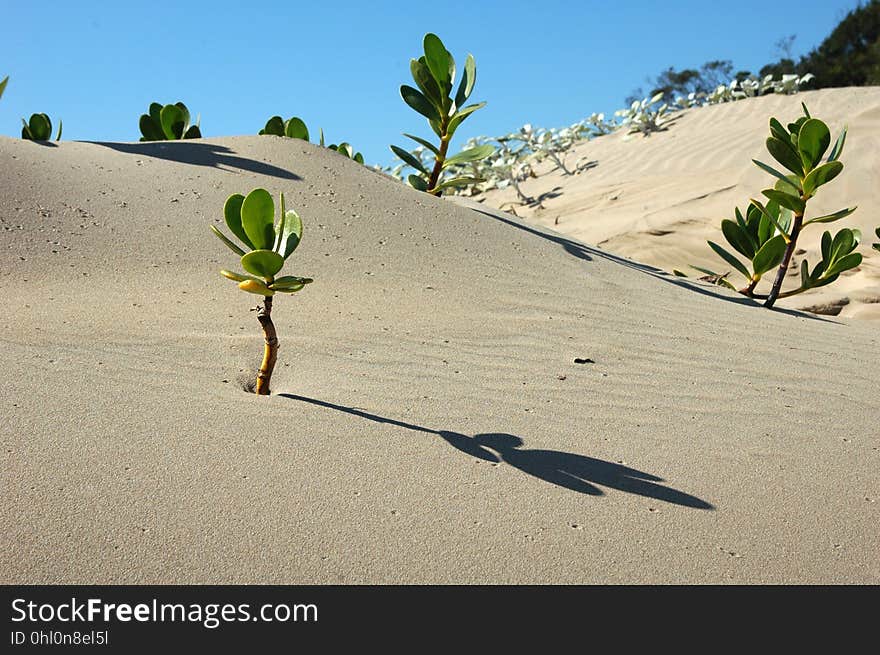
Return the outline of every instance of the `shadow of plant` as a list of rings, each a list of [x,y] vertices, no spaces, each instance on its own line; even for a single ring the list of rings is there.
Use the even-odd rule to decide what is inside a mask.
[[[554,485],[591,496],[603,496],[604,492],[598,485],[686,507],[713,510],[713,506],[704,500],[658,483],[664,481],[660,477],[619,464],[568,452],[542,449],[526,449],[524,440],[517,436],[505,433],[484,433],[471,436],[449,431],[433,429],[380,416],[358,409],[294,394],[282,393],[280,397],[307,403],[345,413],[379,423],[397,426],[409,430],[438,436],[454,448],[470,456],[494,463],[505,463],[525,473]]]
[[[267,163],[236,156],[233,150],[225,146],[200,141],[183,140],[179,141],[163,141],[134,143],[90,142],[125,153],[168,160],[192,165],[245,170],[254,173],[292,180],[301,180],[301,177],[292,172]]]

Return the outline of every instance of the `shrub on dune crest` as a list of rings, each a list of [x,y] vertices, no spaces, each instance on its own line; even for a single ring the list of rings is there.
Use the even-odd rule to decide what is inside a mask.
[[[52,124],[48,115],[44,113],[36,113],[31,115],[30,119],[27,121],[22,117],[22,129],[21,136],[23,139],[37,141],[47,141],[51,139],[52,129]],[[62,121],[59,120],[58,132],[55,140],[59,142],[62,132]]]
[[[297,117],[292,117],[285,122],[280,116],[273,116],[267,122],[264,128],[259,131],[258,135],[272,135],[298,139],[309,141],[309,131],[304,121]],[[349,143],[343,142],[339,144],[330,144],[327,148],[359,163],[364,164],[364,159],[362,153],[356,152]],[[321,128],[319,145],[325,148],[324,134]]]
[[[802,231],[807,225],[834,222],[851,214],[857,207],[841,209],[833,213],[810,218],[806,218],[808,201],[815,196],[819,188],[836,178],[844,169],[840,159],[846,139],[846,127],[841,132],[824,162],[823,158],[831,145],[831,135],[826,123],[811,117],[803,103],[804,116],[784,127],[776,118],[770,118],[770,134],[765,143],[772,157],[789,172],[782,172],[759,160],[753,160],[756,165],[778,179],[773,187],[762,191],[768,203],[753,198],[745,216],[737,208],[734,220],[722,220],[722,231],[728,243],[751,263],[750,269],[735,255],[712,241],[709,246],[731,266],[747,278],[749,285],[737,291],[753,298],[764,299],[766,308],[772,307],[777,300],[832,283],[844,272],[859,266],[863,256],[855,251],[861,238],[859,230],[843,228],[834,235],[829,231],[824,232],[821,241],[821,261],[811,269],[805,258],[800,265],[800,286],[783,292],[782,286]],[[772,287],[767,295],[757,294],[755,290],[763,275],[777,268]],[[725,277],[705,269],[697,268],[714,278],[714,282],[736,289]]]
[[[302,237],[302,221],[295,211],[286,209],[284,195],[280,194],[280,216],[276,222],[274,201],[268,191],[259,188],[252,191],[246,196],[235,194],[229,197],[224,206],[224,216],[227,227],[245,248],[241,247],[212,225],[211,229],[218,238],[240,258],[240,262],[246,274],[221,269],[221,275],[238,283],[240,289],[263,297],[263,305],[259,308],[257,316],[263,330],[265,343],[263,359],[256,378],[255,393],[261,395],[269,395],[269,386],[276,361],[279,341],[271,317],[273,295],[277,293],[296,293],[314,280],[310,278],[291,276],[278,276],[286,261],[298,247]]]
[[[190,112],[184,103],[180,102],[163,106],[155,102],[150,105],[148,113],[140,116],[139,126],[142,136],[139,141],[156,141],[190,139],[202,137],[199,126],[198,117],[195,125],[190,125]]]

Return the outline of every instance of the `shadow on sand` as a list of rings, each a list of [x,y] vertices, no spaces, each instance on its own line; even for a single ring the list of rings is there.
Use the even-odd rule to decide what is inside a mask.
[[[525,473],[560,487],[591,496],[603,496],[604,492],[598,485],[686,507],[713,510],[712,504],[696,497],[658,483],[663,482],[662,478],[623,465],[564,451],[523,448],[524,440],[517,436],[505,433],[485,433],[471,436],[443,430],[436,430],[372,414],[362,410],[298,395],[282,393],[280,397],[311,404],[356,416],[374,422],[396,426],[409,430],[438,436],[454,448],[470,456],[492,462],[503,462]]]
[[[244,170],[259,174],[292,180],[301,180],[301,177],[292,172],[267,163],[236,156],[233,150],[226,146],[198,141],[183,140],[177,141],[130,143],[96,142],[92,143],[125,153],[168,160],[193,165]]]
[[[649,275],[670,284],[713,298],[736,304],[758,308],[762,304],[744,296],[730,296],[699,284],[691,280],[671,275],[662,269],[630,260],[567,238],[561,235],[541,231],[533,228],[520,221],[513,220],[500,215],[502,211],[494,212],[466,205],[463,205],[486,216],[560,245],[567,253],[585,261],[591,261],[595,258],[602,258]],[[838,322],[805,312],[775,307],[771,311],[792,316],[837,324]]]

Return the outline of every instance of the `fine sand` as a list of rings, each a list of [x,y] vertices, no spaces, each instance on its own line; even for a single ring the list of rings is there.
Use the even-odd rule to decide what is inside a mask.
[[[672,272],[675,268],[695,278],[704,275],[688,266],[692,264],[723,273],[733,270],[708,247],[706,240],[713,240],[731,250],[720,231],[722,218],[733,219],[735,206],[745,210],[751,197],[765,199],[759,191],[773,186],[775,179],[751,163],[753,158],[780,168],[765,149],[771,115],[787,124],[803,114],[800,102],[805,102],[812,115],[827,122],[835,139],[843,126],[848,124],[848,136],[842,159],[845,167],[840,177],[823,187],[809,205],[807,218],[858,204],[859,210],[840,222],[808,227],[797,244],[806,252],[797,252],[785,289],[797,287],[801,258],[817,264],[822,231],[844,227],[859,228],[864,235],[860,252],[866,257],[860,267],[841,276],[836,283],[778,302],[779,306],[844,317],[880,321],[880,253],[871,249],[880,215],[880,87],[815,90],[790,96],[772,95],[682,112],[666,131],[645,136],[615,133],[578,145],[567,155],[567,165],[596,163],[576,176],[563,176],[550,161],[537,167],[539,178],[526,180],[520,187],[541,205],[521,206],[513,190],[494,191],[482,196],[486,205],[510,209],[533,224],[549,226],[565,234],[607,250]],[[730,278],[739,288],[746,282],[734,269]],[[759,289],[766,293],[774,276],[769,276]]]
[[[474,203],[430,198],[325,149],[296,140],[253,136],[165,144],[47,144],[0,138],[0,402],[2,402],[2,583],[880,583],[880,398],[877,324],[779,311],[771,312],[704,283],[681,280]],[[219,222],[227,195],[260,186],[284,193],[306,223],[304,239],[288,270],[317,280],[300,294],[276,297],[274,316],[282,344],[271,397],[257,397],[242,391],[242,380],[252,379],[263,346],[253,308],[259,299],[240,291],[216,272],[238,266],[234,256],[207,229]],[[664,186],[693,187],[670,168],[640,182],[657,206],[636,210],[647,202],[630,201],[630,226],[658,209]],[[615,145],[655,153],[665,138],[675,143],[668,166],[683,167],[686,121],[648,142]],[[708,169],[708,150],[689,154],[695,176],[706,181],[694,196],[724,186],[724,176]],[[876,196],[862,198],[864,215],[875,213]],[[855,134],[847,162],[856,162],[861,146]]]

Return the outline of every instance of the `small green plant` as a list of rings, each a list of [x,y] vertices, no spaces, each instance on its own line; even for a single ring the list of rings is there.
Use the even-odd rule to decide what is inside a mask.
[[[855,211],[856,206],[805,220],[808,202],[820,187],[837,177],[844,168],[839,159],[846,140],[846,127],[842,131],[824,163],[822,159],[831,144],[831,135],[826,123],[811,117],[803,103],[804,116],[785,127],[775,118],[770,119],[770,135],[766,142],[767,149],[773,158],[791,173],[785,173],[757,160],[753,160],[758,167],[777,178],[774,187],[761,191],[768,200],[767,205],[753,198],[745,216],[737,208],[734,220],[722,220],[722,232],[729,245],[750,261],[751,270],[736,256],[714,242],[709,242],[710,247],[731,266],[747,278],[749,285],[737,291],[750,297],[764,299],[766,308],[772,307],[777,299],[791,296],[832,283],[845,271],[856,267],[862,262],[862,255],[855,252],[861,237],[859,230],[844,228],[834,235],[825,231],[821,240],[821,261],[811,270],[805,258],[800,265],[800,286],[783,292],[782,285],[803,228],[811,224],[830,223],[844,218]],[[767,296],[754,291],[762,276],[777,268],[773,284]],[[698,268],[719,284],[735,288],[725,277],[709,270]]]
[[[267,135],[284,136],[292,138],[298,138],[309,142],[309,132],[307,127],[303,120],[297,117],[291,117],[285,121],[279,116],[273,116],[267,122],[264,128],[259,131],[259,135]]]
[[[345,142],[338,144],[330,144],[327,148],[345,156],[361,164],[364,164],[364,158],[361,152],[355,152],[355,151],[350,144]]]
[[[473,55],[467,56],[459,85],[454,97],[452,93],[456,70],[455,61],[438,36],[429,32],[423,39],[424,55],[417,59],[412,59],[410,65],[412,76],[418,88],[402,84],[400,91],[403,100],[413,109],[428,119],[429,125],[440,140],[439,146],[429,141],[409,134],[404,135],[430,151],[434,157],[434,164],[430,169],[404,149],[397,146],[391,146],[391,151],[418,172],[408,176],[408,183],[418,190],[439,196],[445,189],[465,186],[484,181],[480,178],[466,177],[443,178],[443,172],[450,167],[484,159],[494,152],[494,146],[485,144],[464,150],[453,156],[448,156],[448,148],[455,132],[462,122],[475,111],[485,106],[485,102],[464,106],[472,92],[476,77],[476,67]]]
[[[9,77],[7,76],[1,81],[0,82],[0,97],[1,99],[4,92],[8,82]]]
[[[272,299],[275,293],[296,293],[313,279],[294,276],[278,276],[285,263],[301,242],[303,228],[301,219],[295,211],[286,209],[284,195],[280,194],[280,217],[275,221],[275,206],[271,195],[264,189],[258,187],[245,196],[236,193],[228,198],[224,206],[224,215],[226,226],[245,248],[241,247],[212,225],[211,230],[227,247],[240,257],[241,266],[247,273],[220,270],[221,275],[238,283],[240,290],[263,296],[263,305],[258,309],[257,317],[263,331],[265,343],[263,360],[257,374],[255,393],[259,395],[269,395],[270,383],[276,361],[279,342],[274,324],[271,319]]]
[[[51,138],[52,128],[52,124],[48,115],[44,113],[36,113],[31,115],[30,119],[27,121],[22,117],[22,131],[21,135],[23,139],[38,141],[49,141]],[[61,120],[59,120],[58,132],[55,140],[60,141],[63,126]]]
[[[199,126],[200,121],[197,117],[196,125],[190,125],[190,113],[185,104],[181,102],[165,105],[165,106],[155,102],[150,105],[148,114],[141,115],[139,125],[142,136],[139,141],[155,141],[202,138]]]

